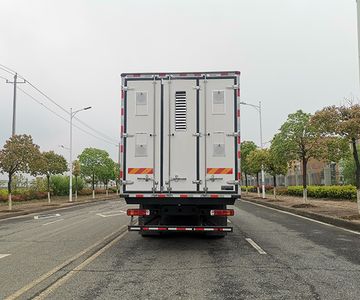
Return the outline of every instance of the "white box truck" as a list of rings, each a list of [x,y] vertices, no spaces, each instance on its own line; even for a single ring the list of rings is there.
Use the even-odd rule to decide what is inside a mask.
[[[121,136],[120,159],[121,195],[128,204],[138,204],[140,208],[130,209],[126,212],[132,218],[127,230],[140,232],[143,236],[167,232],[201,232],[218,236],[225,236],[227,232],[232,232],[232,227],[228,226],[227,217],[234,215],[234,210],[226,208],[240,198],[240,105],[240,72],[236,71],[220,72],[154,73],[121,73],[122,84],[121,95]],[[135,225],[135,215],[138,221]]]

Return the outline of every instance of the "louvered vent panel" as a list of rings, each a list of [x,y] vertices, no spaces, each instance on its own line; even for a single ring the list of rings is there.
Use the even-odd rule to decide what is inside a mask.
[[[186,96],[186,92],[184,91],[177,91],[175,94],[175,130],[178,131],[186,131],[187,129],[187,109]]]

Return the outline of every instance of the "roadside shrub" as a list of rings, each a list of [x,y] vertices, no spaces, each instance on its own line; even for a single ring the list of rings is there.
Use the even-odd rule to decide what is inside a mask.
[[[356,199],[356,187],[351,185],[345,186],[308,186],[308,196],[315,198],[325,198],[342,199],[346,199],[350,200],[352,199]],[[303,186],[288,186],[288,195],[299,196],[303,195]]]
[[[50,180],[50,188],[54,195],[59,196],[64,196],[69,194],[69,176],[58,175],[56,176],[52,176]],[[84,186],[84,181],[80,178],[78,176],[78,191],[82,190]],[[72,184],[72,188],[74,192],[75,190],[75,178],[73,178]]]

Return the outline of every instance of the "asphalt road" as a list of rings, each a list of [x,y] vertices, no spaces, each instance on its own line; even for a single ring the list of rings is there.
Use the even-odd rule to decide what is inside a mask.
[[[222,239],[213,239],[191,234],[176,234],[159,237],[142,237],[135,232],[127,233],[125,226],[129,220],[125,213],[127,206],[121,200],[97,203],[49,212],[37,219],[35,215],[0,221],[0,299],[82,299],[360,299],[360,235],[355,233],[242,201],[236,203],[236,215],[230,219],[235,232]]]

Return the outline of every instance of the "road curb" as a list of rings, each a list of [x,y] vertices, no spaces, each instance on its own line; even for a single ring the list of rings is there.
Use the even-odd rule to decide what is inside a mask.
[[[266,202],[254,199],[244,198],[243,196],[242,200],[244,200],[272,208],[292,213],[301,216],[305,217],[326,223],[336,226],[360,232],[360,224],[353,223],[353,222],[338,218],[324,215],[316,213],[306,211],[299,209],[287,207],[285,207],[271,203]]]
[[[69,208],[76,206],[88,204],[93,203],[110,200],[120,199],[118,194],[117,196],[103,198],[92,200],[87,200],[80,202],[74,202],[71,204],[67,203],[69,202],[64,202],[68,205],[50,206],[44,207],[40,207],[24,211],[14,212],[7,212],[3,215],[0,215],[0,220],[8,219],[11,218],[21,216],[29,215],[34,213],[43,212],[47,211],[60,209]]]

